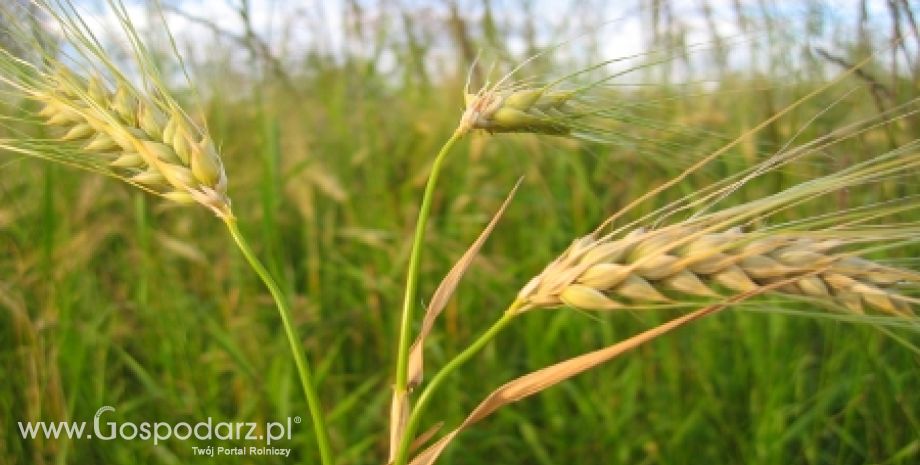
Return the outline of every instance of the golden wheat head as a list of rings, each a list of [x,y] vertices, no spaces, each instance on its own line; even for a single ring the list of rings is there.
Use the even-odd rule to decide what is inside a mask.
[[[70,143],[79,142],[86,156],[103,158],[114,171],[128,180],[146,187],[170,200],[182,203],[200,203],[221,216],[230,215],[230,201],[226,194],[227,178],[220,158],[212,140],[195,126],[182,111],[156,99],[142,95],[125,82],[118,82],[113,91],[99,78],[81,79],[62,67],[56,75],[48,75],[49,87],[32,92],[31,97],[42,104],[39,114],[48,125],[59,129],[62,141]]]
[[[911,271],[894,268],[838,251],[846,243],[833,239],[819,239],[792,233],[763,234],[745,233],[735,229],[714,233],[702,233],[697,227],[679,225],[649,232],[640,228],[619,239],[584,237],[577,240],[519,292],[518,299],[529,308],[542,308],[566,305],[581,309],[606,310],[625,308],[630,304],[665,304],[678,302],[689,295],[709,298],[754,291],[779,281],[790,281],[776,288],[776,292],[819,299],[838,304],[852,311],[862,313],[866,307],[892,314],[911,314],[910,298],[899,294],[893,287],[900,283],[920,283],[920,276]]]

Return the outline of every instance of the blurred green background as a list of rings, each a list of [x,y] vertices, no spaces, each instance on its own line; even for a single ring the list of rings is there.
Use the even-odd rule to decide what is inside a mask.
[[[872,52],[879,54],[866,69],[749,138],[720,160],[628,217],[632,218],[751,165],[788,143],[802,144],[850,123],[911,101],[917,96],[918,45],[916,10],[908,1],[572,1],[480,0],[436,1],[344,0],[329,2],[218,0],[163,2],[165,19],[174,33],[215,139],[221,142],[235,213],[290,297],[300,333],[312,356],[342,464],[384,463],[388,405],[399,307],[415,214],[432,157],[458,122],[467,70],[480,50],[484,58],[471,74],[481,85],[493,60],[502,71],[547,45],[566,43],[528,65],[527,76],[553,78],[602,59],[654,50],[669,58],[626,74],[606,91],[605,98],[622,100],[609,129],[618,143],[605,145],[562,139],[480,134],[465,140],[447,163],[425,249],[421,294],[425,299],[478,233],[519,176],[525,176],[521,190],[447,309],[429,342],[428,365],[438,367],[494,320],[524,283],[569,244],[629,201],[680,172],[687,162],[711,152]],[[90,421],[99,406],[112,405],[116,421],[274,421],[307,412],[270,297],[240,256],[219,221],[201,208],[177,208],[104,177],[3,153],[0,169],[0,464],[313,463],[313,436],[305,422],[280,447],[293,447],[293,457],[196,458],[190,447],[223,442],[22,439],[17,421]],[[783,315],[781,309],[809,309],[807,305],[768,300],[706,319],[500,413],[460,436],[441,464],[920,464],[920,368],[918,354],[867,325]],[[608,344],[665,320],[674,313],[641,311],[597,315],[562,310],[531,313],[516,323],[440,392],[427,422],[455,424],[493,388],[517,375]],[[728,204],[751,199],[915,140],[920,124],[906,117],[833,146],[818,163],[768,176],[740,191]],[[880,191],[865,191],[785,212],[791,220],[879,199]],[[130,3],[142,32],[164,51],[164,66],[172,66],[153,4]],[[109,16],[97,2],[79,2],[104,37]],[[883,189],[912,193],[909,181],[895,180]],[[893,255],[911,267],[915,250]],[[19,104],[6,98],[4,115]],[[640,56],[631,65],[654,61]]]

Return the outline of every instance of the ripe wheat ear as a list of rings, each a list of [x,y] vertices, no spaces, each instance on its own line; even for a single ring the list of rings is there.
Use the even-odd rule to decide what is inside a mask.
[[[866,308],[893,314],[912,314],[910,303],[913,299],[899,293],[893,286],[904,283],[919,284],[920,275],[913,271],[890,267],[840,251],[847,241],[830,238],[818,239],[806,234],[741,232],[738,228],[715,233],[702,231],[696,226],[676,225],[665,229],[650,231],[638,229],[619,239],[604,238],[598,239],[591,235],[578,239],[519,292],[518,297],[530,309],[567,305],[581,309],[612,310],[626,307],[629,303],[675,303],[688,296],[714,298],[726,294],[746,293],[802,274],[800,279],[776,288],[773,292],[823,299],[840,305],[854,312],[863,313]]]
[[[213,141],[195,126],[181,110],[166,102],[142,95],[125,82],[119,82],[113,93],[100,78],[81,79],[65,68],[60,68],[55,75],[44,75],[47,87],[31,90],[30,97],[43,105],[38,114],[46,124],[60,130],[62,142],[76,143],[85,156],[99,158],[111,168],[116,176],[140,185],[170,200],[182,203],[200,203],[222,217],[230,216],[230,201],[227,195],[227,177]]]

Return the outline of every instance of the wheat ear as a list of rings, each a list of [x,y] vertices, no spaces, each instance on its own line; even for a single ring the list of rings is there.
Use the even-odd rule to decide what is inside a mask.
[[[81,144],[81,149],[88,156],[101,157],[117,175],[131,182],[139,184],[170,200],[182,203],[200,203],[222,217],[230,216],[230,201],[227,195],[227,177],[213,141],[195,126],[180,109],[137,92],[127,82],[119,82],[112,92],[100,78],[82,79],[62,66],[56,73],[46,75],[47,86],[32,90],[29,96],[43,105],[38,114],[49,125],[60,129],[62,141]]]
[[[485,88],[474,94],[464,93],[466,108],[461,118],[458,131],[464,133],[474,129],[480,129],[495,133],[522,132],[555,135],[569,134],[573,128],[564,118],[568,109],[566,104],[575,94],[570,91],[550,91],[545,88],[528,88],[514,89]]]
[[[911,271],[885,266],[841,251],[845,241],[792,233],[745,233],[736,228],[716,233],[706,232],[695,226],[676,225],[665,229],[650,231],[639,229],[619,239],[586,237],[578,239],[519,292],[518,297],[528,309],[568,305],[579,309],[608,310],[626,307],[628,303],[672,303],[671,295],[716,297],[724,293],[744,293],[801,275],[800,279],[776,288],[774,292],[822,299],[842,306],[852,311],[862,313],[866,307],[891,314],[911,314],[910,298],[899,294],[892,286],[901,283],[920,283],[920,275]]]

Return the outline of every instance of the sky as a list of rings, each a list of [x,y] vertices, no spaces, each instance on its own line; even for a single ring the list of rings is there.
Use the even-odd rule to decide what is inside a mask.
[[[429,33],[425,40],[429,41],[431,66],[437,70],[451,58],[438,55],[451,52],[451,38],[444,25],[449,14],[446,1],[400,0],[323,0],[160,0],[182,11],[182,15],[166,12],[166,22],[185,52],[203,59],[214,52],[214,27],[236,36],[244,36],[245,28],[238,9],[241,2],[247,2],[252,29],[278,57],[301,57],[310,51],[319,51],[329,56],[341,56],[345,50],[354,55],[371,55],[381,43],[375,37],[348,41],[347,29],[351,3],[359,5],[365,25],[387,24],[389,41],[405,37],[400,10],[413,11],[413,28]],[[597,45],[596,53],[605,58],[629,56],[649,49],[648,0],[609,1],[601,0],[490,0],[494,17],[512,31],[505,44],[508,49],[522,57],[525,52],[525,17],[535,17],[533,33],[540,45],[552,45],[567,41],[565,49],[572,51]],[[787,23],[805,27],[808,5],[820,5],[820,12],[814,16],[832,24],[855,26],[858,0],[822,1],[768,0],[772,13]],[[710,24],[702,13],[703,0],[672,0],[674,14],[687,28],[686,38],[690,44],[703,44],[712,41]],[[712,23],[725,40],[738,40],[742,32],[738,24],[733,0],[706,0],[712,11]],[[114,28],[117,22],[102,0],[83,0],[77,2],[90,24],[98,25],[99,31]],[[143,30],[159,21],[140,0],[125,0],[133,21]],[[484,0],[457,0],[458,11],[474,25],[485,13]],[[867,3],[876,28],[883,30],[890,28],[885,0],[872,0]],[[761,3],[741,0],[745,15],[762,18]],[[394,56],[385,47],[377,65],[384,69],[396,62]],[[831,48],[834,44],[834,31],[824,31],[825,44],[816,44]],[[246,66],[249,55],[240,49],[237,66]],[[748,66],[747,58],[735,55],[738,65]],[[239,46],[229,41],[223,41],[226,46]],[[207,25],[190,18],[206,20]]]

